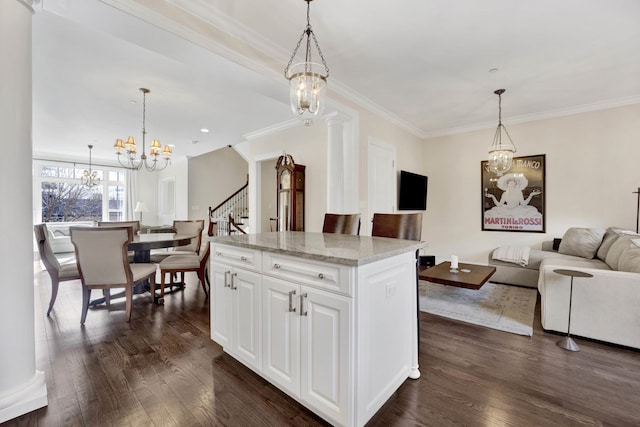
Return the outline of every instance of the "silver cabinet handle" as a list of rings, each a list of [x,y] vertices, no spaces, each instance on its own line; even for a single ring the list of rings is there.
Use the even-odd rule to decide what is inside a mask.
[[[273,265],[274,270],[275,269],[280,269],[281,267],[279,264],[275,263]]]
[[[224,287],[230,287],[230,286],[228,279],[228,275],[232,272],[230,271],[225,271],[224,274]]]
[[[304,300],[307,296],[307,293],[305,293],[300,295],[300,316],[307,316],[307,312],[308,311],[304,310],[304,303],[303,305]]]
[[[318,276],[319,279],[324,279],[324,277],[325,277],[323,273],[319,273]]]
[[[292,299],[293,295],[296,295],[296,291],[294,290],[293,290],[288,293],[289,301],[289,307],[288,311],[291,312],[296,312],[296,308],[292,306]]]
[[[216,256],[222,256],[222,253],[219,251],[217,251],[215,252]]]
[[[241,256],[241,261],[246,262],[248,259],[246,256]]]
[[[235,279],[233,278],[237,277],[237,273],[232,273],[231,276],[231,283],[230,288],[233,290],[237,290],[237,286],[235,284]]]

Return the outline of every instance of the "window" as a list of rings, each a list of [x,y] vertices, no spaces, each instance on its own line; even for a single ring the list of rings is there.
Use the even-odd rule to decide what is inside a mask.
[[[34,162],[34,189],[38,189],[34,199],[35,213],[36,222],[111,221],[120,221],[125,219],[125,172],[114,168],[102,167],[91,167],[97,171],[101,180],[99,184],[90,188],[80,184],[80,178],[85,168],[51,161],[43,162]]]

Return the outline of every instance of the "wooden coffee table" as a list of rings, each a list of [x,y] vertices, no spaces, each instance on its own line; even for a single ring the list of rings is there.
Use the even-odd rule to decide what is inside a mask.
[[[450,267],[451,263],[447,261],[426,269],[422,267],[419,270],[419,279],[428,281],[434,283],[471,289],[477,290],[483,286],[496,271],[495,267],[482,265],[459,263],[457,273],[450,272]]]

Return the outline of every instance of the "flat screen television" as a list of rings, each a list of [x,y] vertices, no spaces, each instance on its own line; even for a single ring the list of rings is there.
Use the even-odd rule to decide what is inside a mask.
[[[428,181],[428,177],[418,174],[401,170],[400,175],[399,193],[398,210],[426,210]]]

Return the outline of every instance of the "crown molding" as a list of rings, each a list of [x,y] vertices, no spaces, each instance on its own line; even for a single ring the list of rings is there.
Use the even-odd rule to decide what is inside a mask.
[[[620,107],[635,104],[640,104],[640,95],[620,98],[601,102],[586,104],[565,108],[545,111],[538,113],[516,116],[503,119],[508,124],[518,124],[561,117],[566,116],[597,111]],[[428,139],[482,130],[496,127],[497,123],[496,121],[473,124],[426,133],[424,139]]]
[[[245,141],[247,141],[266,136],[289,129],[294,127],[303,126],[303,122],[300,120],[295,118],[290,120],[273,125],[245,134],[242,136]]]
[[[368,111],[380,116],[417,137],[422,139],[426,138],[426,133],[422,130],[412,125],[393,113],[377,104],[358,92],[353,90],[347,86],[337,81],[332,81],[331,90],[340,95],[346,99],[351,101]]]

